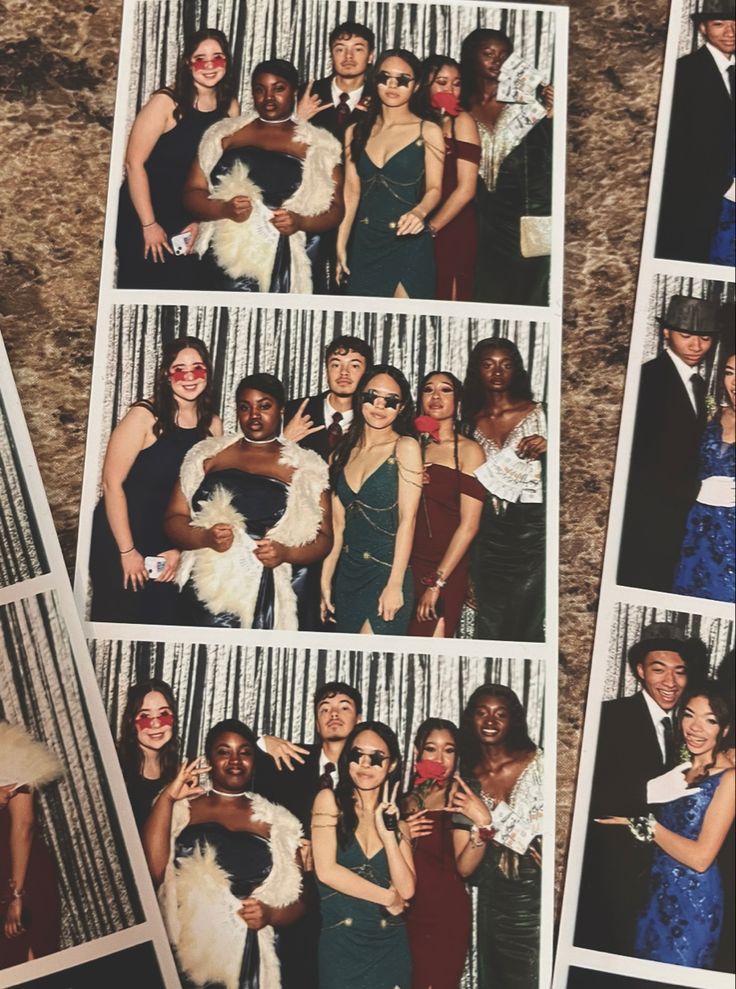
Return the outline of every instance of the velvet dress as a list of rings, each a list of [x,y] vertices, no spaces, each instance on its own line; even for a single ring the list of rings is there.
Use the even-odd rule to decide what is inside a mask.
[[[456,301],[470,301],[473,297],[473,287],[478,246],[478,235],[475,205],[471,200],[451,221],[438,231],[434,241],[436,272],[436,299],[453,300],[453,286]],[[480,162],[481,151],[480,146],[445,135],[446,152],[444,162],[441,203],[445,203],[458,184],[458,162],[462,160],[476,164]]]

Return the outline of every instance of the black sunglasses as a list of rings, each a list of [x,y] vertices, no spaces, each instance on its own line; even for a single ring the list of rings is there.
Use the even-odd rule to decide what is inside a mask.
[[[360,764],[362,756],[368,756],[370,767],[381,767],[384,761],[389,759],[391,756],[376,750],[370,752],[364,751],[357,747],[353,747],[348,754],[348,763]]]
[[[394,395],[382,395],[372,389],[361,393],[361,400],[362,404],[368,404],[375,405],[378,398],[382,400],[386,409],[396,410],[402,405],[402,400],[400,396]]]
[[[414,81],[414,77],[406,73],[401,73],[393,75],[385,71],[381,71],[377,73],[375,78],[378,85],[387,85],[389,80],[393,79],[398,87],[408,87],[410,83]]]

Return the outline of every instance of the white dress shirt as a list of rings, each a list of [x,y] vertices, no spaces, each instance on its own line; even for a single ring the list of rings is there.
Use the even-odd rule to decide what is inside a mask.
[[[664,727],[661,722],[664,717],[669,717],[674,731],[674,715],[672,711],[669,712],[662,709],[644,688],[642,692],[655,730],[658,743],[663,759],[666,764],[665,734]]]
[[[361,86],[356,89],[347,92],[346,95],[348,96],[347,103],[348,107],[351,112],[355,109],[361,98],[365,87]],[[339,88],[336,81],[336,77],[333,76],[331,87],[332,100],[335,107],[339,106],[341,96],[345,91]]]
[[[333,421],[333,416],[336,412],[341,411],[342,419],[338,422],[344,434],[352,422],[354,413],[352,407],[345,411],[338,410],[333,408],[329,400],[329,391],[324,401],[324,408],[323,412],[326,428],[329,428]]]
[[[676,370],[682,381],[689,399],[694,411],[698,413],[697,405],[691,379],[693,375],[698,373],[697,367],[691,366],[687,364],[675,354],[672,350],[668,349],[666,352],[673,363]]]

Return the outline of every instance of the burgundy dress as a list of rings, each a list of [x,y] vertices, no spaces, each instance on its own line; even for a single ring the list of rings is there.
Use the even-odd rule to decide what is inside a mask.
[[[458,215],[438,232],[434,241],[436,273],[436,298],[443,300],[452,300],[453,282],[456,287],[455,297],[459,302],[472,300],[478,243],[477,226],[474,200],[470,200],[463,208]],[[441,202],[444,203],[458,185],[458,159],[478,164],[481,156],[480,146],[445,136],[446,153],[444,165]]]
[[[456,869],[452,835],[453,831],[451,815],[442,810],[427,812],[426,819],[434,822],[432,833],[417,838],[414,850],[414,861],[416,872],[416,891],[406,916],[412,962],[412,989],[458,989],[462,975],[469,946],[472,922],[471,899]]]
[[[421,579],[435,572],[460,522],[460,495],[468,495],[482,502],[486,499],[487,491],[475,477],[441,464],[433,464],[428,471],[430,480],[423,488],[422,498],[417,515],[415,532],[410,561],[410,566],[414,583],[414,600],[418,603],[426,588]],[[440,595],[441,611],[445,621],[445,637],[452,637],[458,624],[468,585],[468,554],[466,554],[454,569]],[[410,623],[407,635],[432,636],[435,626],[433,621],[419,622],[415,616]]]
[[[29,948],[35,958],[58,952],[60,944],[60,904],[56,871],[52,858],[39,832],[37,823],[32,842],[24,886],[23,909],[22,920],[27,931],[12,939],[6,939],[2,933],[8,903],[0,904],[0,970],[28,961]],[[10,879],[10,813],[7,809],[0,811],[0,889],[4,895]]]

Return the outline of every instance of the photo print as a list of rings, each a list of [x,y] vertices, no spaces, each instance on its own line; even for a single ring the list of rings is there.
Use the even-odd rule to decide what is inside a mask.
[[[557,539],[549,536],[550,499],[556,505],[556,468],[547,476],[547,415],[550,419],[551,463],[557,463],[557,409],[549,404],[549,328],[547,323],[307,311],[115,306],[97,352],[76,580],[77,598],[95,636],[110,637],[106,623],[133,624],[149,639],[151,626],[174,625],[216,629],[231,642],[234,629],[353,633],[542,642],[545,634],[546,560]],[[488,416],[507,397],[513,410],[499,434]],[[166,423],[178,409],[190,417],[185,428]],[[365,437],[379,437],[377,447],[361,446]],[[345,460],[356,445],[361,452],[345,467]]]
[[[391,654],[334,649],[256,648],[173,641],[155,642],[97,640],[92,647],[93,660],[139,823],[180,967],[196,983],[226,980],[225,967],[254,965],[251,935],[236,923],[227,950],[221,937],[245,894],[237,889],[210,911],[204,892],[181,866],[194,834],[218,845],[216,822],[226,813],[246,815],[251,802],[258,814],[240,824],[249,833],[264,819],[292,849],[295,819],[302,825],[303,916],[286,900],[274,914],[283,989],[341,986],[410,984],[410,970],[437,972],[466,989],[514,979],[528,986],[546,985],[549,980],[552,878],[542,867],[542,834],[547,842],[554,817],[554,770],[541,755],[548,733],[544,661]],[[402,817],[398,831],[389,832],[362,817],[335,834],[335,816],[356,799],[362,808],[374,802],[388,796],[389,811]],[[405,916],[385,907],[386,886],[406,883],[402,857],[396,855],[396,834],[405,856],[412,845],[416,883],[401,886],[411,903]],[[167,739],[159,751],[157,780],[147,759],[148,779],[142,779],[138,752],[149,744],[146,732],[163,728]],[[488,780],[486,762],[503,749],[515,783],[501,795]],[[261,975],[270,970],[272,929],[257,932]],[[158,868],[154,844],[160,835],[180,869]],[[195,940],[212,950],[193,954],[185,935],[197,917],[203,918]],[[494,832],[467,831],[470,816],[487,822],[491,805]],[[289,884],[291,868],[274,854],[271,866]],[[248,834],[241,864],[259,855]],[[172,912],[172,886],[179,878],[178,901],[189,905]],[[268,880],[251,897],[270,904]],[[347,869],[369,883],[342,883]],[[161,787],[172,798],[151,803]]]
[[[153,945],[149,942],[89,960],[62,971],[23,982],[24,989],[98,989],[102,985],[143,985],[148,989],[164,989]]]
[[[734,395],[736,388],[734,329],[734,283],[657,273],[653,278],[646,314],[642,314],[641,361],[618,563],[618,584],[733,604],[736,592],[734,481]]]
[[[561,300],[567,9],[535,5],[463,4],[269,0],[263,3],[154,0],[126,4],[109,199],[103,284],[142,291],[278,293],[281,301],[312,295],[381,299],[421,299],[538,306]]]
[[[579,781],[554,985],[564,986],[567,966],[573,964],[684,986],[728,986],[732,979],[734,901],[733,786],[734,618],[690,613],[636,603],[620,603],[613,609],[606,652],[603,628],[598,634],[604,648],[594,660]]]

